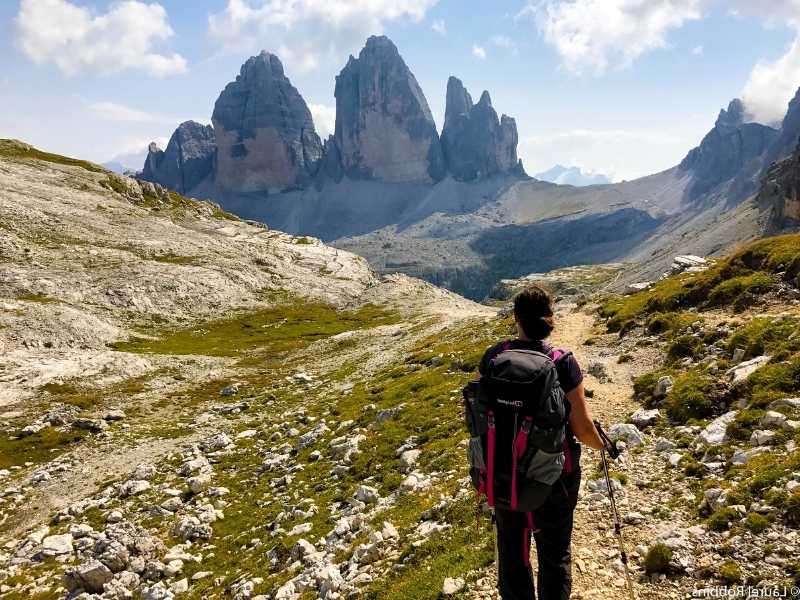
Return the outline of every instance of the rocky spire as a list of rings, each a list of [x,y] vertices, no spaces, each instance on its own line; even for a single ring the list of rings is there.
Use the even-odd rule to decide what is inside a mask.
[[[373,36],[368,39],[358,58],[350,57],[347,64],[337,77],[335,90],[336,110],[335,142],[340,155],[344,173],[350,177],[405,183],[428,183],[437,181],[444,176],[444,163],[438,133],[426,99],[414,76],[403,60],[394,44],[386,36]]]
[[[737,201],[755,191],[757,176],[760,171],[764,154],[773,143],[779,133],[770,127],[756,123],[745,123],[743,103],[736,98],[729,105],[727,110],[722,109],[713,129],[703,139],[699,146],[690,151],[678,167],[682,170],[691,171],[693,179],[688,189],[688,197],[692,200],[712,190],[720,184],[736,178],[735,189],[731,192]]]
[[[155,143],[151,143],[141,178],[153,182],[184,194],[188,193],[213,173],[216,146],[213,128],[193,121],[186,121],[177,128],[171,137],[165,151],[161,151]]]
[[[262,191],[275,192],[306,183],[316,172],[322,153],[322,145],[315,130],[311,114],[305,101],[286,76],[281,62],[276,55],[264,51],[246,61],[236,79],[225,87],[216,102],[212,118],[218,144],[216,182],[223,190],[245,192]]]
[[[442,146],[448,170],[456,179],[468,181],[479,179],[521,168],[517,156],[518,135],[515,120],[505,115],[499,118],[493,107],[488,90],[483,92],[477,104],[473,105],[471,97],[459,79],[451,76],[448,81],[445,125],[442,134]]]
[[[454,76],[450,76],[447,83],[445,124],[445,128],[457,118],[463,115],[469,115],[473,105],[472,98],[460,80]]]

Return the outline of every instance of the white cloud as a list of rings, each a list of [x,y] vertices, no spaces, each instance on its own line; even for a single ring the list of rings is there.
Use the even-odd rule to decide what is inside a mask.
[[[447,31],[445,21],[440,19],[434,21],[431,25],[432,30],[441,35],[446,35]]]
[[[546,42],[555,48],[561,58],[564,68],[576,74],[601,74],[610,69],[627,67],[643,54],[667,46],[667,32],[683,25],[685,22],[702,18],[701,10],[706,0],[530,0],[529,5],[519,14],[533,16]]]
[[[557,130],[533,136],[524,135],[520,137],[519,154],[529,174],[548,170],[555,164],[580,166],[585,172],[604,173],[614,181],[629,180],[656,172],[677,164],[702,135],[706,124],[697,128],[693,127],[678,131],[664,130],[616,129],[594,129],[578,128],[561,131]]]
[[[546,135],[524,137],[524,142],[531,144],[544,144],[556,141],[567,140],[581,140],[593,142],[609,142],[613,143],[628,142],[671,142],[676,140],[675,136],[667,132],[658,130],[635,130],[613,129],[602,130],[588,129],[575,129]]]
[[[209,35],[229,51],[258,51],[268,42],[270,50],[278,54],[292,71],[309,72],[325,62],[340,64],[344,56],[357,50],[369,35],[382,33],[386,22],[405,18],[415,21],[422,21],[427,11],[439,0],[229,0],[224,11],[208,16]]]
[[[692,48],[691,53],[696,56],[702,56],[704,53],[704,47],[703,45],[699,45]]]
[[[64,0],[22,0],[15,20],[17,45],[36,64],[54,63],[64,74],[72,75],[83,71],[106,74],[132,69],[141,70],[155,77],[162,77],[186,71],[186,60],[178,54],[166,55],[153,52],[154,43],[170,38],[174,33],[169,24],[166,10],[159,3],[147,4],[133,0],[127,0],[112,5],[107,13],[95,15],[88,9]]]
[[[788,103],[795,94],[800,84],[800,31],[786,53],[774,62],[761,61],[754,67],[744,88],[742,94],[748,112],[754,120],[765,123],[779,122],[785,115]]]
[[[741,93],[750,117],[757,121],[765,123],[779,123],[785,115],[789,101],[793,98],[800,84],[800,0],[760,0],[757,4],[744,0],[734,0],[735,8],[738,15],[759,17],[765,20],[767,26],[791,26],[795,31],[795,38],[782,56],[773,61],[761,60],[753,68]]]
[[[336,111],[335,107],[322,104],[309,104],[309,109],[311,113],[317,133],[323,141],[334,132]]]
[[[517,45],[510,37],[502,35],[495,35],[490,38],[490,43],[497,47],[508,51],[512,54],[516,55],[518,51]]]
[[[156,123],[172,122],[172,120],[143,111],[112,102],[96,102],[88,105],[89,111],[95,116],[104,120],[122,122]]]
[[[479,59],[484,60],[486,57],[486,52],[485,48],[477,45],[472,45],[472,52],[473,56]]]

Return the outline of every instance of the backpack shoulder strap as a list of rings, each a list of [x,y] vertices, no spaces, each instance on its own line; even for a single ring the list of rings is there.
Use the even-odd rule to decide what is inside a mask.
[[[550,358],[554,363],[558,363],[572,356],[573,354],[572,352],[559,348],[552,348],[549,353]]]

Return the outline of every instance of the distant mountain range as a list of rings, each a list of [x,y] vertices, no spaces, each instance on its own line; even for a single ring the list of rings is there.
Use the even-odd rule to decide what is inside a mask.
[[[570,185],[578,187],[593,185],[611,184],[612,182],[610,178],[601,173],[584,172],[581,168],[573,166],[567,167],[559,164],[546,171],[535,174],[534,178],[539,180],[562,185]]]
[[[380,272],[406,272],[475,298],[482,298],[497,280],[582,263],[635,261],[636,266],[625,270],[623,279],[652,277],[669,267],[674,253],[713,254],[761,234],[765,228],[762,210],[751,199],[771,164],[792,154],[800,132],[800,94],[792,101],[780,129],[746,121],[742,102],[734,99],[720,114],[713,128],[679,165],[657,174],[617,184],[578,186],[574,168],[558,167],[534,179],[528,176],[517,156],[518,137],[515,119],[495,112],[489,93],[484,91],[476,104],[456,76],[447,81],[445,123],[438,132],[424,94],[394,44],[387,37],[370,37],[357,57],[351,56],[335,81],[336,119],[334,134],[322,141],[317,134],[307,103],[289,80],[278,57],[265,52],[250,58],[217,98],[209,126],[190,121],[179,126],[164,150],[152,143],[140,177],[192,196],[216,200],[230,211],[291,233],[317,236],[334,245],[360,253]],[[537,180],[553,174],[558,183]]]

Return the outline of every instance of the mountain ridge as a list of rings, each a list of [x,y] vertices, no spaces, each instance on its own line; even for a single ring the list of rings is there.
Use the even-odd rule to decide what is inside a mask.
[[[234,212],[296,234],[310,234],[364,256],[383,274],[399,270],[446,286],[480,300],[497,280],[575,264],[569,261],[597,256],[611,262],[638,260],[642,276],[670,266],[666,248],[674,247],[677,237],[697,241],[697,252],[711,248],[715,252],[749,238],[758,227],[747,210],[735,211],[755,193],[773,157],[784,158],[787,139],[800,131],[800,95],[791,102],[780,130],[746,120],[743,104],[737,98],[721,110],[714,126],[676,167],[629,182],[587,187],[559,186],[529,179],[516,155],[518,136],[514,119],[496,113],[486,90],[477,103],[454,75],[447,81],[445,123],[438,134],[423,93],[395,46],[388,38],[372,36],[357,58],[351,56],[337,79],[336,133],[325,141],[314,174],[279,189],[221,189],[213,171],[189,193],[213,199]],[[623,235],[625,228],[603,230],[608,234],[545,247],[532,236],[562,230],[562,237],[598,222],[613,223],[626,214],[642,226],[633,245]],[[528,261],[504,261],[502,256],[513,248],[512,238],[525,245]],[[730,210],[732,219],[747,225],[739,235],[735,229],[707,225],[722,220]]]

